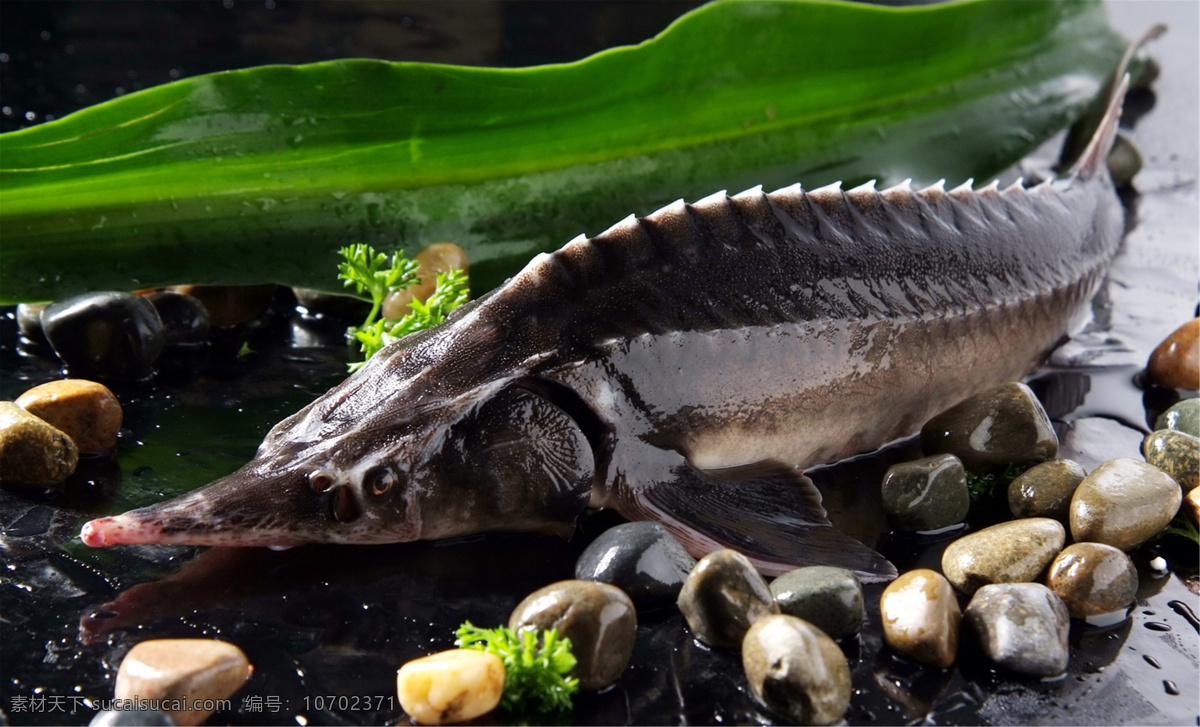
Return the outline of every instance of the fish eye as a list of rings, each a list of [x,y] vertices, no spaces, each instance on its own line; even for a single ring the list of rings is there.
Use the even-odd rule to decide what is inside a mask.
[[[388,492],[394,485],[396,481],[396,476],[387,466],[376,466],[367,471],[363,478],[363,490],[379,497]]]
[[[319,493],[326,491],[333,483],[333,478],[329,473],[319,470],[309,473],[309,482],[310,486],[314,492]]]

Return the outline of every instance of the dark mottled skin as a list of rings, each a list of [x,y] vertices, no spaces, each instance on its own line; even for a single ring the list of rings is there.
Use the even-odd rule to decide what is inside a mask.
[[[435,538],[486,530],[542,530],[567,534],[586,501],[616,508],[631,519],[660,519],[698,556],[727,544],[749,554],[761,569],[778,572],[812,561],[844,565],[872,578],[895,573],[883,559],[829,527],[814,490],[796,469],[835,460],[912,433],[931,416],[974,393],[1023,376],[1061,340],[1092,295],[1120,241],[1124,215],[1102,163],[1117,117],[1113,109],[1076,174],[1034,188],[888,189],[751,190],[732,197],[721,193],[689,205],[679,201],[643,219],[628,218],[592,239],[579,237],[552,254],[540,255],[507,284],[434,330],[391,346],[350,378],[270,432],[253,461],[234,475],[176,501],[87,525],[85,543],[162,542],[285,545],[308,541],[375,542]],[[378,495],[362,479],[378,466],[391,480]]]

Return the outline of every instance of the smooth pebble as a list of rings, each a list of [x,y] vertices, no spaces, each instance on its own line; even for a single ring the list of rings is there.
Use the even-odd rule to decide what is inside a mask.
[[[389,319],[401,318],[411,312],[411,303],[414,299],[424,302],[436,290],[437,275],[455,268],[468,272],[469,267],[466,253],[457,245],[447,242],[432,244],[420,251],[414,259],[418,266],[419,282],[390,294],[384,300],[381,310],[382,317]]]
[[[609,529],[596,538],[583,552],[576,562],[575,575],[577,579],[605,582],[618,587],[630,597],[641,612],[673,606],[683,583],[696,561],[661,523],[650,521],[640,521],[620,524]]]
[[[888,646],[896,652],[921,663],[943,669],[953,664],[957,655],[962,615],[954,589],[944,576],[930,569],[915,569],[901,575],[884,589],[880,602],[883,637]]]
[[[943,454],[894,465],[886,471],[881,489],[884,512],[896,528],[905,531],[924,531],[941,529],[962,522],[968,513],[970,500],[965,471],[961,461],[953,454]]]
[[[106,387],[99,383],[81,379],[64,379],[33,387],[16,399],[15,403],[28,412],[42,419],[71,437],[81,453],[106,454],[115,447],[123,419],[123,410],[115,395]]]
[[[946,453],[956,455],[970,472],[984,472],[1015,464],[1045,461],[1054,457],[1058,450],[1058,440],[1045,411],[1031,390],[1025,384],[1013,382],[972,397],[932,418],[921,430],[921,447],[927,455]]]
[[[1007,493],[1007,498],[1010,511],[1015,518],[1046,517],[1066,523],[1069,518],[1070,503],[1075,490],[1087,474],[1081,465],[1071,460],[1055,459],[1036,465],[1017,477],[1010,483]]]
[[[1155,348],[1148,361],[1147,375],[1152,382],[1164,387],[1192,391],[1200,389],[1200,318],[1193,318],[1174,331]]]
[[[407,662],[399,669],[397,675],[397,691],[401,708],[419,724],[433,725],[463,722],[488,713],[500,703],[507,673],[503,661],[494,654],[474,649],[452,649]]]
[[[1062,524],[1050,518],[1025,518],[988,527],[954,541],[944,551],[941,563],[943,573],[955,588],[969,596],[983,585],[995,583],[1028,582],[1035,581],[1045,568],[1062,549],[1065,542],[1065,530]]]
[[[45,421],[29,413],[12,402],[0,402],[0,481],[8,483],[49,486],[61,484],[76,468],[79,455],[77,447],[68,435]]]
[[[211,327],[220,328],[228,327],[258,319],[266,313],[274,296],[277,286],[273,284],[230,286],[222,285],[186,285],[174,286],[168,290],[193,297],[201,302],[208,313],[209,320]]]
[[[1090,541],[1104,543],[1126,551],[1133,549],[1162,530],[1176,514],[1182,501],[1181,487],[1163,471],[1145,462],[1121,458],[1105,462],[1088,475],[1076,490],[1071,503],[1070,526],[1073,539],[1078,542]]]
[[[570,674],[579,679],[581,690],[599,690],[615,682],[627,667],[633,652],[637,628],[636,609],[631,599],[620,589],[609,584],[587,580],[567,580],[551,584],[530,594],[511,613],[508,624],[515,632],[526,628],[555,629],[559,638],[570,638],[577,664]]]
[[[847,659],[838,646],[829,636],[807,621],[789,615],[775,614],[759,619],[745,634],[741,648],[743,667],[753,695],[770,710],[800,725],[827,725],[840,721],[848,708],[851,696],[851,677]]]
[[[1169,429],[1182,432],[1193,436],[1200,437],[1200,398],[1188,398],[1177,402],[1156,419],[1155,430]]]
[[[178,701],[187,696],[186,709],[164,711],[177,725],[197,725],[213,714],[213,709],[190,709],[214,700],[228,699],[242,686],[253,670],[245,654],[236,645],[212,639],[162,639],[142,642],[133,647],[121,662],[115,682],[114,698]]]
[[[125,292],[100,292],[84,294],[50,304],[44,310],[41,317],[45,337],[73,375],[122,380],[140,380],[149,376],[164,346],[162,322],[152,304],[141,296]]]
[[[162,321],[165,344],[169,346],[193,346],[202,344],[208,341],[211,334],[211,323],[208,311],[202,302],[195,297],[171,290],[161,290],[144,296],[154,307]]]
[[[769,587],[781,612],[804,620],[819,628],[832,638],[838,639],[854,635],[861,629],[863,617],[863,594],[861,584],[852,572],[842,568],[827,566],[807,566],[781,575],[770,583]]]
[[[739,649],[747,631],[753,623],[765,616],[779,613],[779,607],[765,581],[745,556],[731,549],[722,549],[709,554],[699,560],[682,587],[677,603],[693,634],[705,643],[718,648]]]
[[[89,727],[175,727],[176,723],[166,714],[157,710],[151,709],[117,710],[109,709],[98,712],[94,718],[88,723]]]
[[[1057,676],[1066,670],[1069,657],[1068,637],[1070,617],[1065,605],[1049,588],[1037,583],[1005,583],[983,586],[977,591],[964,611],[964,620],[975,635],[984,654],[1000,666],[1013,671],[1034,676]]]
[[[1068,546],[1052,562],[1047,575],[1047,584],[1062,600],[1073,618],[1086,618],[1112,612],[1126,607],[1135,600],[1138,586],[1137,568],[1123,551],[1105,544],[1085,542]]]
[[[1166,429],[1156,431],[1148,436],[1143,445],[1143,453],[1148,463],[1157,467],[1165,472],[1180,485],[1185,492],[1195,489],[1200,483],[1200,438],[1178,431]]]

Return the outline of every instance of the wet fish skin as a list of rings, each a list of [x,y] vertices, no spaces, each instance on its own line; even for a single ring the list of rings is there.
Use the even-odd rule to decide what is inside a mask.
[[[669,206],[643,219],[630,217],[592,239],[578,237],[553,254],[539,256],[502,288],[464,309],[441,327],[394,344],[341,384],[272,430],[249,465],[207,487],[169,502],[88,523],[81,534],[86,544],[179,543],[210,545],[290,545],[302,542],[387,542],[437,538],[489,530],[538,530],[568,534],[586,502],[615,508],[630,519],[660,519],[698,556],[717,547],[736,546],[769,573],[812,562],[845,565],[868,579],[895,576],[884,558],[830,527],[815,490],[800,469],[871,449],[916,430],[926,419],[971,394],[1026,374],[1059,342],[1086,307],[1120,241],[1124,216],[1103,162],[1115,131],[1122,87],[1080,165],[1066,178],[1037,185],[912,189],[907,183],[879,192],[870,184],[845,192],[837,185],[807,192],[796,186],[765,195],[760,189]]]

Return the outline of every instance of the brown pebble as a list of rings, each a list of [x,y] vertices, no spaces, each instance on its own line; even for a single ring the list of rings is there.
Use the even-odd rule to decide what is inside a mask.
[[[921,663],[938,668],[946,668],[953,664],[957,655],[962,616],[955,592],[948,580],[937,572],[927,569],[917,569],[903,574],[886,587],[881,597],[880,610],[884,640],[891,649]]]
[[[161,639],[143,642],[132,648],[121,663],[115,682],[114,695],[117,699],[165,700],[180,703],[186,695],[186,703],[173,704],[180,709],[160,709],[180,725],[198,725],[215,712],[213,701],[228,699],[241,687],[253,670],[245,654],[233,644],[209,639]]]
[[[45,421],[29,413],[12,402],[0,402],[0,481],[8,483],[47,486],[59,485],[74,471],[78,462],[78,449],[69,436]]]
[[[121,404],[110,390],[101,384],[83,379],[65,379],[44,384],[29,389],[16,400],[17,405],[61,430],[72,438],[81,453],[104,454],[114,449],[123,419]]]
[[[1082,542],[1066,547],[1052,562],[1047,577],[1047,584],[1063,602],[1074,618],[1086,618],[1108,613],[1124,608],[1134,601],[1138,586],[1137,569],[1127,555],[1118,548],[1100,543]]]
[[[411,301],[415,299],[425,302],[436,288],[437,275],[453,269],[468,271],[468,261],[466,253],[457,245],[447,242],[432,244],[420,251],[414,259],[418,266],[419,282],[391,294],[384,300],[380,314],[387,319],[399,319],[411,312]]]
[[[257,319],[266,313],[269,307],[277,286],[273,284],[260,285],[234,286],[185,285],[175,286],[168,289],[191,296],[201,301],[208,311],[211,327],[227,327]]]
[[[1151,354],[1147,368],[1147,375],[1155,383],[1163,387],[1194,391],[1200,388],[1200,318],[1194,318],[1183,325],[1168,336]]]
[[[1190,518],[1194,524],[1200,526],[1200,486],[1190,491],[1184,499],[1182,508]]]

